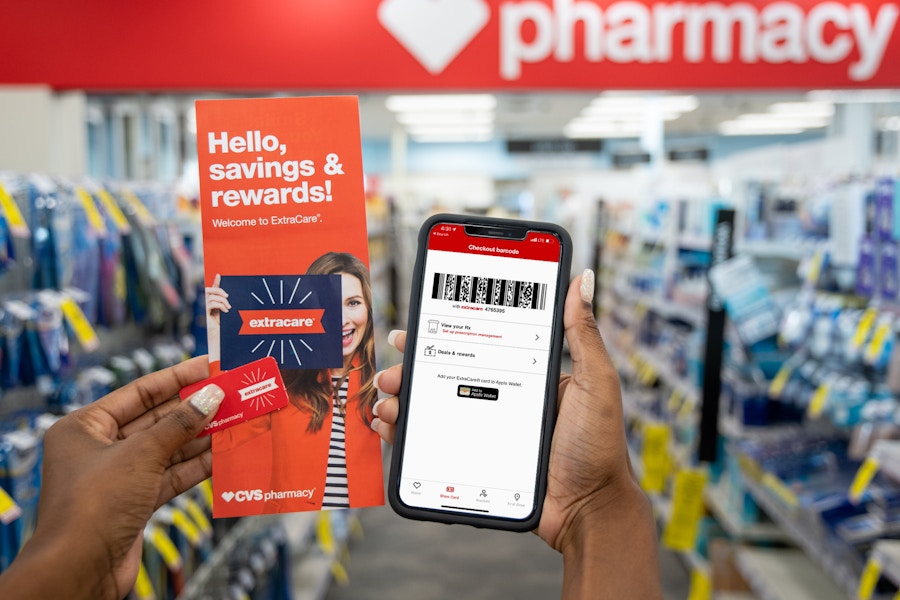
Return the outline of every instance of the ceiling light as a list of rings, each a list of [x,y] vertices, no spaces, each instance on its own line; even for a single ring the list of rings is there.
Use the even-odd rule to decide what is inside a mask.
[[[489,141],[492,137],[492,133],[477,133],[466,132],[453,134],[452,133],[434,134],[415,134],[411,135],[413,140],[420,143],[450,143],[473,142],[484,142]]]
[[[622,122],[632,123],[639,127],[643,122],[643,116],[639,114],[629,113],[622,113],[620,114],[599,114],[585,115],[576,117],[569,122],[573,124],[578,123],[590,124],[592,123],[599,124]]]
[[[747,113],[738,116],[736,120],[743,123],[770,124],[787,128],[801,128],[808,129],[824,127],[828,125],[830,121],[829,117],[811,116],[807,116],[799,114],[757,113]]]
[[[564,127],[564,133],[567,138],[630,138],[639,137],[641,130],[640,124],[624,122],[618,123],[613,122],[605,123],[588,123],[573,121]]]
[[[408,127],[407,132],[411,135],[459,135],[471,134],[474,135],[480,135],[491,134],[493,130],[491,124],[483,124],[479,125],[417,125]]]
[[[450,94],[436,95],[403,95],[389,96],[386,100],[386,106],[391,112],[416,111],[430,111],[493,110],[497,103],[496,98],[490,94]]]
[[[592,100],[566,127],[564,131],[567,137],[637,137],[644,129],[648,118],[669,121],[677,119],[684,113],[696,109],[699,105],[698,97],[689,95],[643,95],[612,93],[606,93]]]
[[[812,116],[831,117],[834,113],[834,103],[826,101],[812,101],[808,102],[780,102],[771,105],[769,109],[771,113],[782,115],[795,115]]]
[[[589,106],[582,110],[581,116],[576,118],[598,119],[611,118],[630,118],[643,121],[645,114],[649,112],[643,105],[633,105],[631,106],[623,105],[614,107],[598,106]],[[667,121],[675,120],[683,114],[682,112],[665,110],[659,112],[659,117]]]
[[[493,122],[494,118],[493,112],[483,111],[443,111],[439,112],[423,111],[418,111],[414,112],[402,112],[397,114],[397,121],[406,126],[426,124],[489,124]]]
[[[825,99],[805,102],[780,102],[772,104],[765,113],[745,113],[732,120],[722,122],[719,127],[719,132],[723,135],[790,135],[800,133],[807,130],[820,128],[828,126],[834,113],[834,105]]]
[[[601,95],[590,102],[591,110],[619,110],[628,109],[640,111],[655,105],[661,112],[689,112],[695,110],[699,105],[699,101],[695,95],[652,95],[648,96],[630,95]]]
[[[900,102],[900,90],[886,89],[870,89],[866,90],[816,90],[808,92],[806,96],[809,100],[826,101],[845,104],[854,103],[889,103]]]
[[[882,119],[880,128],[885,131],[900,131],[900,116],[893,116]]]
[[[745,135],[789,135],[802,133],[804,129],[788,122],[788,123],[773,121],[731,120],[720,123],[719,128],[719,133],[726,136]]]

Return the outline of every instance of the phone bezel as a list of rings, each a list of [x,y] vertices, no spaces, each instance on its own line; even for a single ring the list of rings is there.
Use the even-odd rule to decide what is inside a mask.
[[[403,360],[403,378],[399,395],[400,408],[395,434],[388,488],[389,503],[396,512],[407,518],[448,523],[461,523],[478,527],[517,531],[527,531],[535,529],[540,521],[546,489],[550,447],[556,419],[558,386],[564,329],[562,320],[564,301],[570,278],[571,252],[571,239],[563,228],[553,223],[448,214],[440,214],[430,217],[419,230],[417,254],[410,295],[407,341],[408,348]],[[502,239],[524,239],[530,231],[553,234],[560,241],[560,259],[558,263],[555,310],[553,315],[549,365],[545,389],[545,399],[540,448],[535,478],[534,505],[528,517],[521,519],[498,516],[485,516],[448,510],[409,506],[400,497],[400,486],[406,428],[406,419],[410,388],[416,353],[414,346],[418,333],[418,324],[422,298],[424,270],[429,238],[434,227],[442,224],[459,225],[481,232],[503,231],[511,232]]]

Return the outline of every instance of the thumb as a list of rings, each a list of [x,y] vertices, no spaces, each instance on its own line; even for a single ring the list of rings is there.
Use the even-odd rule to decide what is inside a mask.
[[[162,455],[167,459],[178,449],[198,436],[202,431],[204,427],[215,415],[224,398],[225,394],[222,388],[214,384],[208,384],[190,396],[176,408],[163,417],[146,432],[153,438]]]
[[[614,371],[614,367],[599,332],[593,311],[594,275],[593,270],[587,269],[581,275],[574,278],[569,287],[565,302],[563,319],[566,337],[572,361],[572,375],[577,380],[600,369]]]

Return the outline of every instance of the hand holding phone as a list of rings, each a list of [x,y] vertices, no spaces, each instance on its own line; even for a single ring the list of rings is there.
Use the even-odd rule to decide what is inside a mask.
[[[624,429],[621,390],[617,373],[606,351],[593,314],[594,277],[592,272],[586,271],[569,285],[564,305],[565,336],[572,359],[572,375],[563,374],[559,381],[559,413],[553,437],[546,494],[541,517],[535,533],[551,547],[562,553],[564,561],[563,597],[659,599],[663,597],[660,581],[655,521],[649,500],[642,491],[629,464]],[[404,378],[401,365],[395,365],[377,374],[377,388],[386,395],[379,403],[372,426],[387,443],[394,443],[399,411],[398,395]],[[406,331],[393,331],[387,341],[402,353],[408,349]],[[469,415],[459,415],[457,420],[466,420]]]
[[[565,231],[552,224],[437,214],[422,227],[410,304],[409,331],[389,497],[397,513],[412,518],[516,530],[533,529],[539,521],[546,487],[546,474],[556,406],[562,338],[562,302],[568,282],[571,244]]]

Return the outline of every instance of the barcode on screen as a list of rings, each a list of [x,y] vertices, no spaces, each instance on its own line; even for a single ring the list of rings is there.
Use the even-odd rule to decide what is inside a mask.
[[[544,310],[546,304],[547,284],[513,280],[441,273],[435,273],[432,294],[433,299],[489,305]]]

